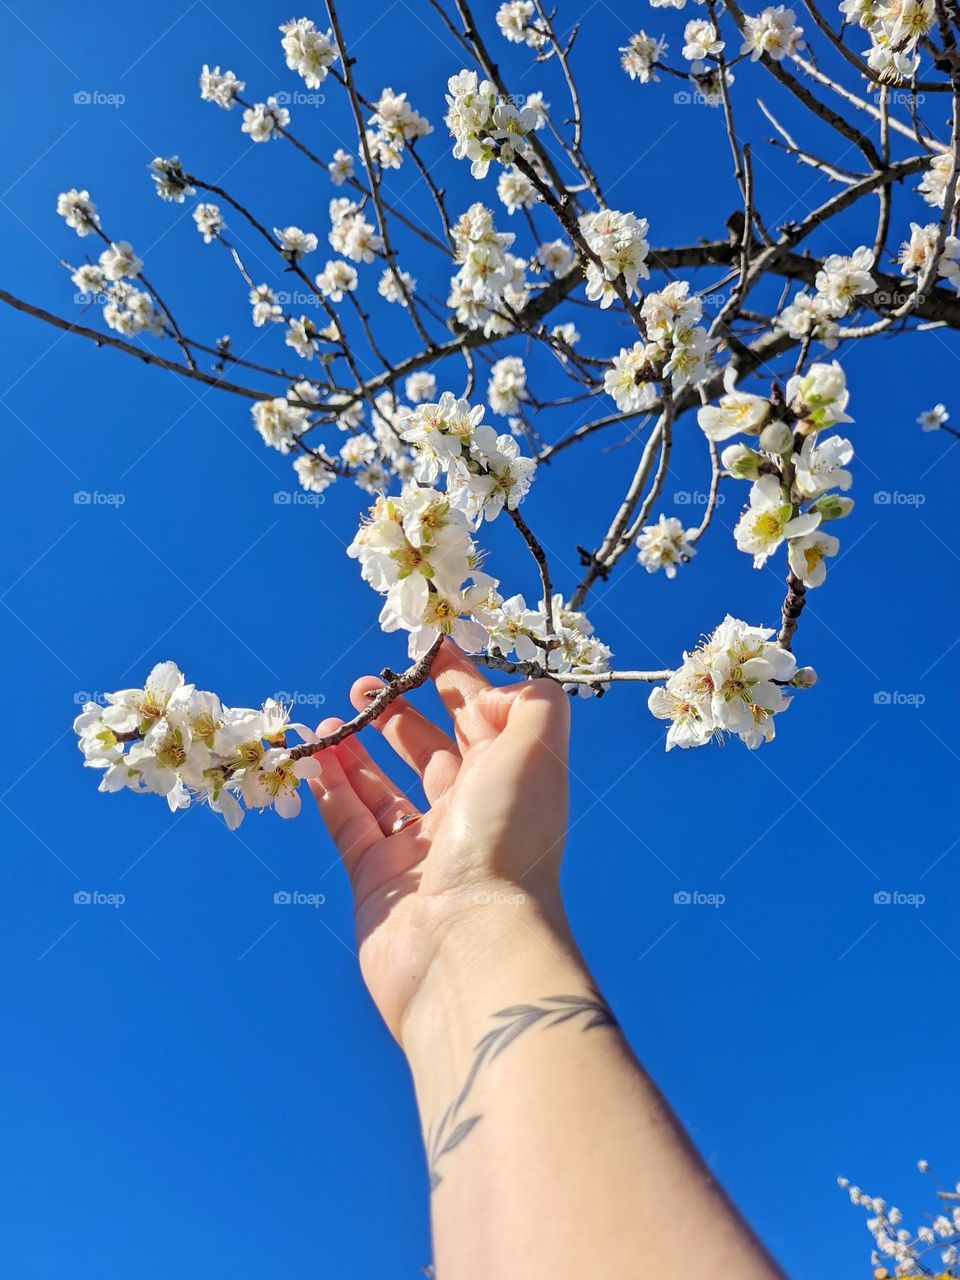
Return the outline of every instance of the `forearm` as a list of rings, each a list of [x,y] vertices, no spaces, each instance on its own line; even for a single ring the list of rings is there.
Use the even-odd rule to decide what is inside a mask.
[[[712,1276],[764,1280],[779,1274],[709,1175],[651,1081],[637,1064],[574,945],[557,899],[512,901],[509,888],[491,891],[441,948],[405,1021],[403,1041],[413,1071],[430,1165],[435,1256],[438,1280],[554,1280],[666,1278],[688,1274],[691,1252],[709,1260]]]

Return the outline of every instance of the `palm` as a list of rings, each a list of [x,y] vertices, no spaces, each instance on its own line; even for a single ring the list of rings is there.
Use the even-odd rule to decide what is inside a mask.
[[[312,786],[326,824],[342,856],[353,885],[358,942],[364,978],[389,1025],[394,1031],[442,932],[462,913],[484,904],[492,884],[522,884],[529,875],[554,873],[560,856],[565,819],[565,767],[566,709],[559,690],[542,682],[493,691],[473,665],[448,643],[437,656],[433,673],[439,693],[454,722],[452,738],[400,698],[376,724],[400,756],[419,773],[429,807],[420,820],[395,831],[397,819],[417,811],[406,796],[372,760],[355,735],[317,755],[322,775]],[[524,725],[505,732],[513,700],[522,688],[531,709],[524,708]],[[380,683],[368,676],[354,684],[350,698],[358,708],[366,705],[366,693]],[[326,721],[319,731],[328,732],[338,721]]]

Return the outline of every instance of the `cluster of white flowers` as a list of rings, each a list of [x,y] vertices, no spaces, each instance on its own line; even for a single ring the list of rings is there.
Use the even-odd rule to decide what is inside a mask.
[[[519,357],[503,357],[494,363],[491,369],[491,377],[488,384],[487,401],[492,412],[502,416],[516,415],[520,408],[520,402],[530,398],[526,386],[526,371],[523,360]]]
[[[942,209],[944,205],[946,190],[951,178],[953,163],[953,158],[949,152],[943,152],[935,156],[932,160],[928,171],[918,185],[917,190],[927,204]]]
[[[464,70],[449,79],[446,98],[448,109],[445,121],[454,139],[453,157],[471,160],[471,174],[478,179],[485,177],[491,161],[496,160],[506,165],[512,164],[517,156],[528,156],[527,135],[537,128],[542,107],[526,104],[520,107],[500,95],[489,80],[478,82],[477,72]]]
[[[322,296],[333,302],[341,301],[345,293],[355,291],[358,283],[358,274],[355,267],[343,259],[327,260],[324,270],[315,276],[315,283]]]
[[[266,283],[252,287],[249,293],[249,299],[252,309],[252,321],[255,327],[262,327],[265,323],[283,321],[282,309],[273,290]]]
[[[169,157],[157,157],[148,165],[157,195],[163,200],[168,202],[183,203],[186,196],[191,196],[196,193],[189,177],[186,173],[177,155]]]
[[[374,227],[365,219],[362,208],[359,204],[344,196],[330,200],[329,211],[331,228],[327,238],[335,251],[342,254],[353,262],[370,264],[383,247],[382,239],[375,231]]]
[[[932,1276],[934,1267],[931,1256],[936,1251],[945,1270],[936,1269],[938,1280],[950,1280],[960,1274],[960,1205],[955,1205],[947,1212],[941,1200],[935,1214],[929,1215],[929,1221],[912,1232],[904,1227],[902,1211],[882,1198],[870,1195],[844,1177],[840,1177],[837,1184],[848,1192],[851,1204],[862,1208],[868,1216],[865,1224],[874,1242],[871,1258],[875,1278]],[[929,1173],[928,1161],[920,1160],[917,1166],[922,1175]],[[960,1200],[960,1182],[947,1196]],[[895,1265],[892,1273],[887,1269],[890,1262]]]
[[[936,21],[936,12],[934,0],[853,0],[843,0],[839,7],[848,22],[855,23],[869,34],[871,42],[870,49],[864,51],[869,66],[881,81],[897,83],[914,75],[919,67],[920,57],[917,46],[930,32]]]
[[[318,741],[310,729],[289,721],[289,709],[271,698],[258,710],[224,706],[216,695],[187,684],[173,661],[155,665],[143,688],[127,689],[106,695],[104,706],[88,701],[74,723],[85,765],[103,771],[100,792],[128,790],[165,796],[172,812],[199,801],[221,814],[231,830],[240,825],[246,809],[274,808],[282,818],[294,817],[300,810],[299,784],[303,778],[316,775],[319,767],[309,754],[294,760],[286,743],[286,731],[295,730],[308,744]]]
[[[432,127],[428,120],[410,106],[406,93],[395,94],[389,86],[383,90],[368,123],[370,127],[366,131],[366,140],[371,153],[381,168],[399,168],[406,144],[431,133]]]
[[[584,613],[567,607],[562,596],[552,594],[550,614],[552,636],[548,635],[547,613],[543,599],[536,610],[528,608],[523,596],[518,594],[501,602],[488,616],[488,649],[492,654],[509,659],[514,656],[519,662],[533,662],[560,677],[573,676],[578,678],[561,684],[566,691],[585,697],[593,696],[595,690],[589,678],[599,676],[610,670],[611,649],[596,637],[593,626]]]
[[[807,588],[819,587],[826,577],[825,558],[837,554],[839,539],[823,531],[824,522],[848,516],[854,502],[831,490],[848,491],[852,478],[846,467],[854,456],[850,441],[835,435],[821,442],[818,434],[826,428],[853,420],[845,412],[849,397],[841,365],[815,363],[806,374],[793,376],[787,384],[784,404],[776,414],[769,399],[735,390],[735,377],[729,368],[725,377],[726,392],[717,406],[704,406],[697,416],[703,431],[716,442],[740,433],[757,436],[760,452],[738,443],[725,449],[720,458],[729,475],[753,480],[748,504],[735,527],[736,546],[753,557],[757,569],[786,541],[789,567]]]
[[[501,5],[496,14],[496,23],[503,37],[513,43],[524,43],[535,49],[541,49],[547,38],[546,33],[541,29],[536,20],[536,9],[532,0],[509,0]]]
[[[859,299],[872,294],[877,286],[874,276],[874,251],[862,245],[849,255],[828,255],[815,277],[815,292],[811,295],[801,290],[775,319],[775,323],[792,337],[799,340],[815,336],[829,349],[836,345],[837,321],[857,308]]]
[[[688,562],[697,552],[688,540],[692,530],[685,530],[679,519],[661,514],[656,524],[645,525],[637,539],[638,561],[650,574],[662,569],[670,580],[676,576],[676,566]]]
[[[497,194],[510,216],[518,210],[532,207],[539,198],[533,181],[521,171],[511,167],[500,174],[497,185]]]
[[[377,286],[379,295],[389,302],[398,304],[407,308],[409,296],[415,292],[416,286],[416,281],[410,273],[404,270],[398,270],[392,267],[386,267],[382,273]]]
[[[591,261],[586,264],[587,296],[591,301],[599,301],[601,308],[609,307],[616,296],[613,283],[621,275],[628,293],[636,291],[638,278],[649,279],[649,270],[645,262],[650,247],[646,238],[649,228],[647,219],[637,219],[634,214],[604,209],[580,216],[580,229],[586,243],[599,262]]]
[[[286,59],[286,66],[300,75],[309,89],[318,89],[327,77],[330,68],[338,57],[331,30],[324,33],[317,30],[314,22],[307,18],[291,19],[279,27],[283,37],[281,43]]]
[[[445,391],[438,402],[421,404],[406,417],[399,434],[414,450],[414,477],[420,484],[433,485],[444,475],[450,502],[467,516],[475,528],[483,519],[492,520],[505,508],[513,510],[527,493],[534,478],[536,464],[533,459],[521,455],[516,440],[509,434],[498,435],[492,427],[482,424],[483,406],[471,407],[467,401]]]
[[[452,308],[460,325],[472,329],[482,329],[486,336],[503,335],[514,327],[509,312],[520,312],[526,304],[529,288],[525,278],[525,261],[509,252],[515,238],[513,234],[496,232],[491,211],[480,203],[474,203],[451,227],[455,245],[454,260],[460,265],[457,274],[452,278],[448,306]]]
[[[72,272],[71,280],[80,292],[103,304],[103,318],[108,327],[128,338],[146,332],[158,334],[162,331],[162,318],[148,293],[128,282],[140,274],[143,264],[127,241],[112,242],[100,254],[97,264],[84,263]]]
[[[465,514],[453,507],[448,496],[434,489],[411,486],[399,497],[379,496],[347,551],[360,562],[363,579],[385,598],[379,621],[383,631],[408,630],[410,657],[424,655],[440,634],[448,635],[467,652],[478,653],[486,647],[487,633],[483,620],[497,601],[495,580],[479,570],[480,554],[472,539]]]
[[[226,228],[226,224],[217,205],[212,203],[199,203],[193,211],[193,217],[199,233],[203,236],[204,242],[208,244],[218,237]]]
[[[290,121],[290,114],[286,107],[280,105],[275,96],[269,96],[265,103],[257,103],[244,110],[241,130],[250,136],[251,140],[257,143],[267,142],[272,138],[279,135],[278,131],[286,128]]]
[[[202,100],[211,102],[229,111],[234,106],[237,96],[245,87],[245,82],[238,80],[231,70],[221,73],[219,64],[211,70],[208,65],[204,64],[199,80],[200,91]]]
[[[58,195],[56,208],[57,214],[65,219],[67,226],[76,231],[78,236],[85,237],[100,228],[100,218],[95,205],[90,198],[88,190],[71,189]]]
[[[631,78],[645,84],[659,79],[654,70],[657,63],[662,59],[668,48],[665,39],[652,37],[643,31],[632,35],[628,44],[619,48],[622,68]]]
[[[756,17],[746,16],[744,22],[744,38],[740,53],[749,53],[755,62],[764,54],[776,61],[782,61],[783,57],[794,56],[804,48],[802,37],[803,29],[797,25],[794,11],[782,5],[767,7]]]
[[[666,738],[666,749],[700,747],[715,737],[736,733],[751,750],[773,739],[775,732],[773,717],[787,707],[791,700],[784,692],[785,684],[807,689],[817,680],[811,668],[798,669],[794,655],[770,640],[774,630],[753,627],[728,615],[708,639],[690,653],[684,653],[682,665],[669,678],[664,686],[653,688],[647,703],[654,717],[672,722]]]
[[[302,256],[315,251],[318,245],[318,238],[313,232],[306,232],[295,226],[289,226],[285,228],[274,228],[274,233],[279,243],[282,256],[292,263],[297,262]]]
[[[147,293],[134,287],[123,280],[118,280],[107,287],[104,293],[103,318],[108,327],[125,336],[132,336],[147,332],[158,334],[162,331],[162,320]]]
[[[912,222],[910,239],[902,243],[898,259],[903,275],[923,277],[936,250],[940,230],[936,223],[922,225]],[[937,276],[944,278],[960,293],[960,238],[947,234],[937,266]]]
[[[646,325],[647,341],[622,349],[605,375],[603,388],[613,399],[622,413],[637,413],[649,409],[657,399],[657,380],[670,376],[676,389],[702,381],[709,371],[711,344],[706,331],[698,322],[702,317],[702,303],[696,295],[690,297],[688,281],[674,281],[661,291],[648,294],[641,307],[641,315]]]
[[[266,444],[282,454],[287,454],[294,447],[296,440],[306,429],[309,424],[309,410],[299,405],[291,404],[286,397],[277,397],[256,402],[251,408],[254,425]]]

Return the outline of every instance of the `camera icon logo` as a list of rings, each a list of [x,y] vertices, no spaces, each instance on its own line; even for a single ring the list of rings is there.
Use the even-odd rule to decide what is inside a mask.
[[[289,905],[292,900],[291,893],[288,891],[276,891],[273,896],[273,900],[276,905]]]

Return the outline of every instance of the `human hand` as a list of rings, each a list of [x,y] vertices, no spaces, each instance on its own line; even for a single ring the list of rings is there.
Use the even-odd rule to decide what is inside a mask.
[[[557,878],[567,824],[568,699],[552,680],[536,680],[495,688],[449,640],[436,655],[431,673],[453,725],[453,738],[400,697],[374,723],[399,756],[419,774],[429,807],[419,820],[402,823],[419,812],[400,788],[375,764],[355,734],[315,755],[321,774],[309,782],[324,822],[343,859],[353,887],[361,969],[369,989],[393,1034],[401,1041],[404,1017],[435,960],[451,938],[494,941],[503,923],[528,910],[562,919]],[[368,675],[355,682],[349,696],[359,710],[382,682]],[[320,734],[332,732],[342,721],[330,718],[317,727]]]

